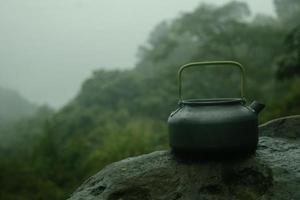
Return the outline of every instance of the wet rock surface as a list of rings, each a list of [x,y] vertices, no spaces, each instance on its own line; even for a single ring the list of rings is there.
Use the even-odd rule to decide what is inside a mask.
[[[280,118],[270,121],[260,126],[259,131],[260,129],[260,134],[261,136],[280,137],[278,138],[294,139],[298,142],[299,142],[300,134],[300,115],[294,115],[296,116],[292,116]]]
[[[136,157],[126,159],[109,165],[98,173],[87,180],[73,193],[69,200],[195,200],[286,200],[296,200],[300,199],[300,148],[299,141],[300,119],[299,115],[294,117],[284,118],[267,123],[260,127],[260,136],[259,146],[256,154],[250,157],[238,160],[208,161],[183,160],[176,157],[168,151],[160,151]]]

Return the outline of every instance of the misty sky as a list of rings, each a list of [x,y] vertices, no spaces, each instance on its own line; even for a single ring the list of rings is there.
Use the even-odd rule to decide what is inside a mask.
[[[155,25],[164,20],[169,20],[184,12],[191,11],[202,2],[221,4],[229,0],[186,0],[182,1],[168,0],[62,0],[0,0],[0,86],[17,90],[25,97],[31,101],[41,104],[46,103],[54,107],[60,107],[77,94],[82,82],[90,75],[93,70],[100,68],[130,68],[134,66],[136,59],[137,47],[146,41],[149,33]],[[253,11],[274,15],[272,0],[243,0],[248,3]]]

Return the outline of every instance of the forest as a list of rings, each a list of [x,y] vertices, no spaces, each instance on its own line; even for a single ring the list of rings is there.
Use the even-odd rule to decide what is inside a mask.
[[[173,20],[160,22],[149,35],[146,43],[137,50],[138,61],[134,68],[126,70],[97,70],[83,83],[79,92],[70,102],[61,109],[56,111],[46,106],[31,108],[34,112],[15,120],[0,124],[0,200],[52,200],[65,199],[87,178],[109,164],[124,158],[163,149],[168,149],[167,122],[168,115],[177,107],[178,97],[177,71],[181,65],[195,61],[226,60],[236,60],[246,67],[246,97],[249,102],[255,99],[268,105],[260,117],[260,123],[279,117],[300,113],[300,25],[299,21],[300,11],[300,0],[274,0],[277,16],[258,15],[253,16],[247,4],[235,1],[219,6],[201,4],[191,12],[182,14]],[[187,98],[235,97],[239,95],[239,74],[233,69],[198,69],[185,71],[183,83],[183,96]]]

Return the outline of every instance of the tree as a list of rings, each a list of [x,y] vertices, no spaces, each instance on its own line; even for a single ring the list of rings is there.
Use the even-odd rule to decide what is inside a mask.
[[[295,77],[300,75],[300,24],[299,26],[293,29],[286,37],[284,43],[284,52],[283,54],[278,61],[278,66],[279,68],[277,72],[277,77],[280,79],[286,79]]]
[[[300,15],[300,4],[299,0],[274,0],[275,9],[280,22],[283,24],[281,25],[285,27],[283,28],[289,29],[294,28],[298,23],[298,19]]]

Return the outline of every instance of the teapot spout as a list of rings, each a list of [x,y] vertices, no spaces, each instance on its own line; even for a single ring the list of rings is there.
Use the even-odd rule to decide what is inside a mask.
[[[256,101],[254,101],[248,106],[257,114],[259,114],[265,107],[265,105]]]

